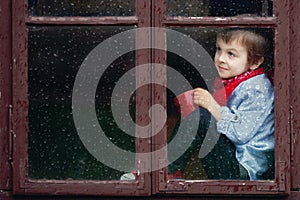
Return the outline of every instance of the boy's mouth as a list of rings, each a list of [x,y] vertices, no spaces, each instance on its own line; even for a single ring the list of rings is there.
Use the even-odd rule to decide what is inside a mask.
[[[220,66],[217,66],[220,71],[227,71],[228,69],[228,68]]]

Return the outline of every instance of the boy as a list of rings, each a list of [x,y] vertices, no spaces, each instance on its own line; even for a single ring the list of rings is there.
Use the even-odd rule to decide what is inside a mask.
[[[274,92],[272,84],[264,73],[264,69],[261,66],[264,61],[264,53],[266,42],[262,36],[252,31],[239,29],[221,32],[217,35],[216,52],[214,59],[217,70],[221,79],[221,88],[215,91],[213,96],[207,91],[201,88],[194,89],[194,103],[210,112],[217,122],[217,128],[218,132],[224,135],[233,142],[236,148],[236,158],[239,163],[240,169],[240,178],[253,180],[266,179],[271,177],[266,177],[267,172],[273,166],[274,158]]]

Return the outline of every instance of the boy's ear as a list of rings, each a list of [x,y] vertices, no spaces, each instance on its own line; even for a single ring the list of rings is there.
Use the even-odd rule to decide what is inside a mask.
[[[264,57],[261,57],[257,62],[252,64],[250,67],[251,70],[254,70],[260,66],[264,61]]]

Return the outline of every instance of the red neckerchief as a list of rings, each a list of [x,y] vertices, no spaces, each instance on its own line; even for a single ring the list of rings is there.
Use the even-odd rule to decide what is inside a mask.
[[[214,92],[213,96],[216,101],[222,106],[225,106],[228,98],[234,90],[240,83],[253,77],[264,73],[264,69],[262,68],[257,68],[257,69],[249,71],[246,72],[240,75],[234,77],[230,79],[224,79],[216,78],[214,85]]]

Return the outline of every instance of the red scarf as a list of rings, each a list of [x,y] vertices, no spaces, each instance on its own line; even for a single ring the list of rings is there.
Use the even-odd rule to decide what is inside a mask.
[[[257,68],[257,69],[249,71],[246,72],[240,75],[234,77],[230,79],[224,79],[216,78],[214,85],[214,92],[213,96],[216,101],[222,106],[225,106],[228,98],[234,90],[240,83],[253,77],[264,73],[264,69],[262,68]]]

